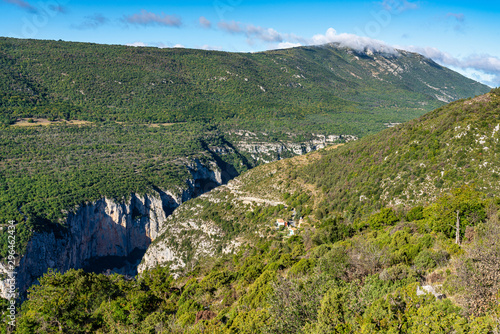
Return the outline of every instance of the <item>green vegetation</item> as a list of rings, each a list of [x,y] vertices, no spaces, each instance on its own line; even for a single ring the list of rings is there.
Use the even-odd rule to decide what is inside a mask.
[[[442,88],[439,94],[451,100],[488,92],[487,87],[440,66],[420,55],[403,52],[398,57],[378,55],[358,55],[351,51],[333,46],[321,47],[307,47],[248,54],[197,50],[145,48],[78,43],[0,38],[0,64],[4,70],[0,75],[0,113],[3,123],[9,124],[19,117],[43,117],[51,119],[77,119],[97,122],[109,120],[137,123],[191,122],[196,121],[221,123],[232,128],[241,128],[254,131],[288,131],[306,133],[346,134],[361,135],[380,130],[384,127],[383,123],[407,121],[443,104],[429,85]],[[402,69],[397,77],[390,70],[394,67]],[[377,76],[372,74],[373,65],[379,67]]]
[[[500,97],[493,92],[473,99],[457,101],[409,122],[330,151],[323,151],[323,157],[317,162],[303,167],[296,171],[297,177],[321,190],[323,203],[317,205],[328,211],[335,211],[355,217],[361,217],[387,205],[396,206],[414,206],[431,202],[440,194],[464,184],[470,184],[488,194],[494,195],[500,190],[497,183],[498,174],[496,168],[500,163],[498,156],[498,141],[500,137]],[[453,202],[459,201],[459,194],[455,194],[443,203],[435,203],[443,206],[443,214],[458,210],[464,220],[477,219],[465,217],[472,208],[477,209],[474,203],[461,204]]]
[[[44,275],[39,286],[33,287],[18,319],[15,333],[162,333],[421,333],[448,333],[452,330],[461,333],[492,333],[499,328],[500,284],[497,277],[500,254],[500,231],[498,227],[500,200],[485,199],[480,193],[462,191],[463,198],[478,202],[488,213],[469,225],[472,237],[460,246],[433,222],[440,210],[435,204],[423,208],[424,218],[412,221],[405,220],[411,211],[397,215],[387,208],[356,225],[353,236],[345,236],[334,242],[311,243],[311,235],[331,234],[330,225],[342,226],[349,223],[339,216],[335,222],[303,228],[301,235],[282,240],[279,236],[262,239],[254,244],[243,247],[236,253],[203,260],[187,275],[175,279],[170,276],[167,268],[159,267],[143,273],[133,280],[125,280],[122,276],[97,274],[71,270],[64,274],[50,272]],[[417,293],[426,283],[447,296],[442,300],[429,293]],[[447,195],[437,201],[449,200]]]
[[[156,189],[186,190],[193,163],[225,165],[235,176],[257,165],[256,157],[237,150],[238,130],[255,131],[254,142],[274,143],[291,138],[296,142],[311,139],[311,133],[357,135],[365,138],[342,147],[256,168],[240,177],[242,191],[287,204],[248,204],[227,188],[190,202],[162,227],[169,231],[156,239],[153,246],[166,242],[180,252],[179,260],[187,265],[176,271],[156,266],[133,279],[74,270],[62,274],[50,270],[30,292],[19,313],[16,328],[1,328],[1,332],[34,333],[421,333],[487,333],[499,330],[499,281],[498,180],[499,90],[468,100],[460,100],[408,123],[367,136],[384,128],[384,123],[407,121],[443,104],[431,87],[440,87],[439,98],[455,99],[484,93],[487,88],[417,55],[403,52],[399,57],[359,54],[333,46],[296,48],[252,54],[237,54],[196,50],[143,48],[0,38],[0,178],[0,224],[16,219],[17,254],[21,254],[32,233],[51,230],[58,237],[65,233],[64,218],[69,210],[103,197],[125,200],[133,193],[144,194]],[[297,235],[289,237],[271,224],[278,218],[292,219],[292,215],[306,218]],[[417,285],[432,284],[450,298],[440,300],[431,295],[417,295]],[[202,256],[197,247],[207,242],[206,237],[215,243],[214,257]],[[0,257],[5,258],[9,247],[5,228],[0,233]],[[235,240],[242,245],[231,254],[223,248]],[[213,223],[215,233],[203,233],[204,223]],[[12,125],[24,117],[28,126]],[[38,118],[46,118],[51,124],[42,126]],[[74,125],[60,120],[87,121]],[[372,72],[373,64],[378,64],[378,75]]]
[[[301,141],[311,139],[311,133],[364,135],[382,129],[385,122],[405,121],[441,104],[426,85],[411,84],[415,76],[437,87],[454,83],[456,88],[447,92],[453,98],[468,96],[483,91],[485,87],[414,54],[403,54],[397,58],[380,58],[413,70],[401,74],[399,79],[381,70],[382,81],[372,76],[371,67],[375,60],[367,56],[360,58],[350,51],[333,47],[301,48],[250,54],[238,54],[197,50],[142,48],[75,43],[0,38],[0,143],[0,225],[14,219],[18,223],[19,241],[15,244],[20,255],[33,231],[56,229],[68,210],[103,197],[125,199],[132,193],[145,193],[155,187],[163,189],[183,189],[189,174],[186,163],[195,159],[223,161],[234,169],[234,175],[256,165],[256,161],[246,154],[234,150],[233,144],[241,139],[230,130],[258,130],[254,141],[275,142],[281,140]],[[219,146],[230,147],[230,154],[216,154],[210,149]],[[21,117],[25,118],[28,126],[12,126]],[[72,125],[59,120],[76,120],[92,122]],[[1,242],[0,258],[6,255],[7,243]],[[40,116],[53,124],[38,126]],[[0,233],[0,240],[5,240],[5,233]]]
[[[239,173],[255,165],[255,160],[234,151],[219,156],[209,148],[220,146],[231,146],[220,132],[211,126],[197,123],[183,123],[170,126],[149,127],[144,125],[125,126],[112,122],[99,125],[78,125],[23,127],[14,127],[0,133],[0,156],[9,158],[0,161],[0,221],[5,224],[9,220],[17,220],[18,240],[16,244],[21,255],[31,232],[61,228],[58,224],[65,216],[65,212],[79,205],[107,197],[121,201],[130,197],[131,193],[144,194],[157,188],[180,192],[188,187],[186,182],[191,176],[187,164],[197,160],[206,165],[213,161],[233,166],[235,173]],[[8,250],[8,242],[1,242],[0,256],[4,258]],[[7,229],[0,232],[0,240],[7,241]]]

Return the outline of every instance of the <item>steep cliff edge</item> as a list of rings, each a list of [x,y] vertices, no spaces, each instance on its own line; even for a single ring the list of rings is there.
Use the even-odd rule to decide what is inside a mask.
[[[83,268],[94,270],[111,269],[119,273],[131,275],[135,274],[137,263],[132,263],[136,258],[140,259],[149,245],[157,236],[161,223],[183,202],[215,187],[223,182],[222,174],[227,175],[215,162],[210,161],[205,165],[196,158],[186,165],[192,177],[186,181],[186,188],[173,191],[154,188],[150,193],[142,195],[132,193],[128,200],[121,202],[107,198],[84,204],[68,212],[67,217],[63,225],[52,226],[45,231],[34,233],[27,246],[25,255],[20,259],[16,271],[16,283],[21,293],[26,291],[34,282],[50,268],[64,272],[71,268]],[[7,281],[0,281],[1,296],[5,297],[7,293]],[[7,273],[6,269],[1,267],[2,273]],[[104,265],[102,259],[106,259]]]
[[[161,226],[157,237],[148,248],[138,268],[138,273],[159,266],[168,266],[173,275],[189,272],[200,260],[235,251],[239,246],[265,235],[269,235],[274,223],[273,219],[286,217],[291,214],[285,203],[282,195],[284,184],[281,173],[286,170],[292,170],[307,161],[318,159],[317,155],[308,154],[303,156],[274,162],[259,166],[241,175],[224,185],[185,203],[175,210]],[[253,219],[258,215],[265,212],[263,219]],[[270,178],[274,182],[268,182]]]

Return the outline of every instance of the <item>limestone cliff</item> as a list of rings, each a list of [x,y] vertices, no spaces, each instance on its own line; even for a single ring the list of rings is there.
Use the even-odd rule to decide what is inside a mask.
[[[266,163],[288,157],[305,154],[316,150],[324,148],[331,144],[347,142],[358,139],[352,135],[328,135],[312,134],[309,140],[297,142],[295,134],[289,133],[287,139],[279,141],[269,140],[267,133],[255,133],[241,130],[232,132],[236,139],[235,146],[239,151],[248,153],[257,161],[261,161]]]
[[[81,268],[86,267],[92,270],[93,261],[108,257],[112,260],[119,260],[123,263],[125,259],[135,252],[139,254],[139,259],[151,242],[157,237],[160,226],[171,212],[183,202],[222,183],[222,171],[213,161],[205,165],[195,158],[186,165],[192,177],[186,181],[186,188],[173,191],[156,189],[145,195],[132,194],[127,201],[120,202],[107,198],[103,198],[93,202],[84,204],[68,212],[65,223],[49,232],[38,232],[34,234],[28,243],[25,254],[19,261],[16,284],[20,292],[24,292],[42,275],[50,268],[58,270],[63,272],[71,268]],[[137,263],[129,263],[123,268],[107,267],[123,274],[135,274]],[[3,298],[7,293],[6,281],[0,281],[0,293]],[[2,265],[0,273],[7,273],[6,269]],[[107,265],[114,265],[113,261],[108,261]]]

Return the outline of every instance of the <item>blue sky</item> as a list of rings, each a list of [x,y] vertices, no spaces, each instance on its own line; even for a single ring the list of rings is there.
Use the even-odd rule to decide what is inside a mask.
[[[0,35],[9,37],[47,39],[142,46],[198,48],[242,52],[252,52],[303,45],[339,42],[352,47],[382,49],[400,48],[421,53],[474,79],[492,86],[500,86],[500,45],[498,35],[500,20],[500,2],[486,1],[441,1],[437,2],[404,0],[361,1],[281,0],[268,1],[258,0],[159,1],[147,0],[143,1],[121,0],[119,6],[113,1],[39,0],[0,0]]]

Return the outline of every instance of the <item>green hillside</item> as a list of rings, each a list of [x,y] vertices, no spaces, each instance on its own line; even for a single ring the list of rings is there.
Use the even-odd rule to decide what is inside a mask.
[[[20,240],[16,245],[21,253],[32,230],[43,229],[48,222],[61,222],[68,211],[80,205],[106,197],[121,200],[133,193],[145,193],[156,187],[167,189],[185,188],[189,174],[186,164],[194,160],[221,161],[232,169],[232,176],[258,164],[261,157],[234,148],[242,139],[234,135],[235,131],[254,130],[257,145],[287,141],[303,142],[312,139],[311,133],[327,135],[365,135],[385,128],[384,123],[406,121],[442,104],[439,99],[456,99],[484,92],[486,87],[416,54],[401,52],[397,55],[361,54],[332,45],[320,47],[305,47],[250,54],[178,49],[139,48],[96,44],[0,38],[0,143],[0,224],[15,220],[19,222]],[[3,242],[1,256],[6,256],[7,244]],[[277,159],[271,152],[266,161]],[[222,147],[225,153],[215,153]]]
[[[496,114],[498,97],[495,92],[469,100],[461,100],[410,123],[369,136],[393,123],[408,121],[450,101],[484,93],[490,89],[416,54],[401,51],[396,54],[359,53],[333,45],[306,47],[250,54],[178,49],[163,49],[0,38],[0,256],[5,263],[10,251],[8,221],[16,221],[16,254],[21,255],[33,234],[43,232],[59,241],[68,234],[64,221],[68,212],[104,197],[125,202],[133,193],[144,194],[158,188],[179,194],[197,185],[193,177],[198,163],[224,176],[218,184],[248,170],[241,178],[241,191],[264,201],[262,206],[226,188],[189,202],[164,223],[172,230],[155,240],[154,247],[169,246],[186,266],[177,268],[178,279],[169,278],[170,270],[154,268],[135,279],[70,271],[66,274],[48,274],[20,312],[18,333],[149,332],[262,332],[329,332],[341,322],[355,332],[371,324],[370,315],[389,308],[387,298],[413,298],[414,285],[434,271],[445,281],[446,266],[460,274],[459,266],[449,264],[464,250],[453,244],[453,233],[434,201],[453,202],[448,191],[471,179],[476,185],[464,190],[467,206],[461,214],[464,241],[467,225],[492,230],[486,219],[493,221],[498,203],[486,197],[495,191]],[[317,139],[316,135],[355,135],[363,139],[343,147],[251,169],[264,161],[295,155],[294,150],[276,153],[283,143],[301,144]],[[493,317],[482,308],[467,309],[468,304],[437,303],[419,296],[426,311],[441,310],[447,319],[457,319],[472,332],[491,324]],[[277,282],[283,282],[310,304],[294,300],[286,321],[299,320],[285,329],[276,327],[282,298]],[[332,298],[359,300],[348,291],[366,291],[367,296],[340,320],[325,318]],[[271,225],[278,217],[292,218],[292,208],[307,221],[298,237],[287,239]],[[414,307],[394,309],[391,323],[377,324],[382,332],[398,326],[418,310]],[[383,262],[358,261],[369,249],[384,252]],[[241,253],[223,255],[227,246],[241,245]],[[446,273],[453,295],[467,294],[456,287]],[[476,322],[464,317],[475,312],[482,317]],[[192,190],[194,197],[216,185]],[[418,326],[418,316],[403,326]],[[198,311],[207,321],[195,324]],[[414,216],[407,216],[411,207],[416,207]],[[252,153],[257,146],[265,153]],[[340,143],[352,137],[337,137]],[[208,222],[215,230],[203,229]],[[131,219],[139,217],[132,209]]]
[[[367,213],[386,205],[402,207],[427,203],[446,191],[464,184],[470,184],[485,193],[495,197],[499,190],[498,149],[500,122],[500,93],[497,88],[490,93],[471,99],[457,101],[409,122],[364,138],[359,141],[326,153],[319,162],[298,171],[299,175],[307,182],[313,184],[323,192],[325,204],[332,210],[357,215]]]
[[[423,114],[446,102],[487,92],[487,87],[447,69],[420,55],[401,51],[394,55],[356,53],[351,50],[331,45],[320,47],[305,47],[256,53],[235,53],[182,49],[141,48],[94,44],[0,38],[0,62],[2,69],[0,80],[0,114],[5,124],[19,117],[43,117],[53,119],[75,119],[92,121],[113,120],[138,123],[153,122],[157,123],[194,121],[221,122],[229,126],[250,130],[320,132],[361,135],[382,129],[384,123],[406,121]]]

